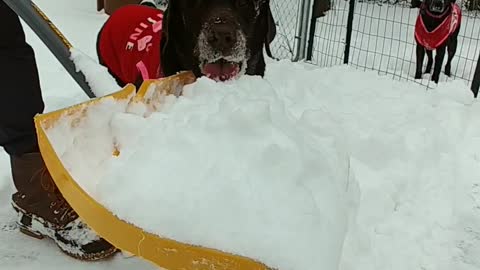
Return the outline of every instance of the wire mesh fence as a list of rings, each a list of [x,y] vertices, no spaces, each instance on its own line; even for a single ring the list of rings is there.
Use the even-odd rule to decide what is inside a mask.
[[[315,20],[315,25],[312,25],[315,29],[310,41],[312,45],[311,50],[311,54],[308,60],[317,65],[322,67],[326,67],[343,64],[346,38],[347,34],[347,20],[349,12],[349,5],[348,1],[342,0],[332,0],[330,10],[326,12],[325,16]]]
[[[276,58],[289,59],[293,59],[296,55],[296,48],[298,40],[297,33],[298,28],[300,27],[298,18],[300,10],[300,2],[303,0],[271,0],[271,8],[277,27],[277,35],[271,46],[272,53]]]
[[[415,22],[419,11],[418,8],[411,8],[410,2],[405,0],[357,0],[354,5],[351,43],[349,47],[350,51],[348,63],[355,67],[367,70],[376,70],[381,74],[390,75],[394,79],[415,81],[428,87],[434,86],[427,73],[421,80],[414,80],[416,61],[414,31]],[[318,19],[315,24],[316,28],[310,61],[318,66],[332,66],[344,63],[344,53],[346,48],[347,24],[347,19],[349,11],[349,0],[333,0],[331,10],[327,12],[326,16]],[[449,78],[443,74],[440,75],[440,82],[455,79],[461,79],[469,83],[472,81],[480,51],[480,0],[464,0],[458,3],[462,8],[462,22],[458,39],[458,48],[452,63],[452,76]]]

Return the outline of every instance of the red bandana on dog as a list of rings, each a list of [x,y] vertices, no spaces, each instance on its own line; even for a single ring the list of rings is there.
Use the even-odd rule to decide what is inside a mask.
[[[102,30],[98,40],[99,53],[104,63],[113,73],[116,76],[125,83],[135,83],[140,75],[144,80],[159,78],[161,73],[160,66],[160,45],[163,15],[161,10],[139,5],[129,5],[119,9],[111,15]]]
[[[451,14],[447,16],[441,24],[435,29],[432,32],[428,32],[424,23],[421,14],[418,15],[415,27],[415,37],[417,42],[428,50],[435,50],[445,42],[451,34],[457,30],[460,25],[461,21],[461,10],[458,5],[452,4],[452,10]],[[432,14],[428,14],[433,17],[439,17]]]

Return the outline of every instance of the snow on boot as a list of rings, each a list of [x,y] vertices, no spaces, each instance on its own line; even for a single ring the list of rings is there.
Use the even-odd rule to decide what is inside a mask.
[[[68,255],[77,259],[89,261],[104,259],[115,254],[117,250],[105,240],[101,238],[81,221],[79,217],[60,193],[46,167],[40,153],[32,153],[17,157],[11,156],[11,163],[13,180],[18,192],[12,196],[12,205],[18,214],[18,224],[22,233],[40,239],[46,237],[52,239],[62,251]]]

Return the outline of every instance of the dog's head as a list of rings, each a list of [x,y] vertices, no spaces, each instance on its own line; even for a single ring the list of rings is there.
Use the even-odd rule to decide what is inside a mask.
[[[424,0],[426,9],[429,11],[434,14],[442,14],[450,8],[453,3],[455,3],[455,0]]]
[[[244,74],[264,76],[265,64],[263,53],[264,44],[269,53],[269,45],[275,36],[276,30],[268,0],[170,0],[165,15],[162,34],[162,68],[165,76],[170,76],[180,71],[191,70],[197,77],[204,76],[220,81],[224,81]]]

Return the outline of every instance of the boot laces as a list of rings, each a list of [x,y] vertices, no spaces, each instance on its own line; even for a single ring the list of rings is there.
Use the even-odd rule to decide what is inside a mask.
[[[53,201],[50,204],[50,209],[53,210],[53,214],[59,216],[59,221],[62,222],[66,220],[74,220],[79,217],[77,214],[64,198],[60,192],[60,191],[56,186],[52,179],[50,174],[45,167],[40,169],[39,173],[40,175],[40,182],[43,189],[47,191]]]

